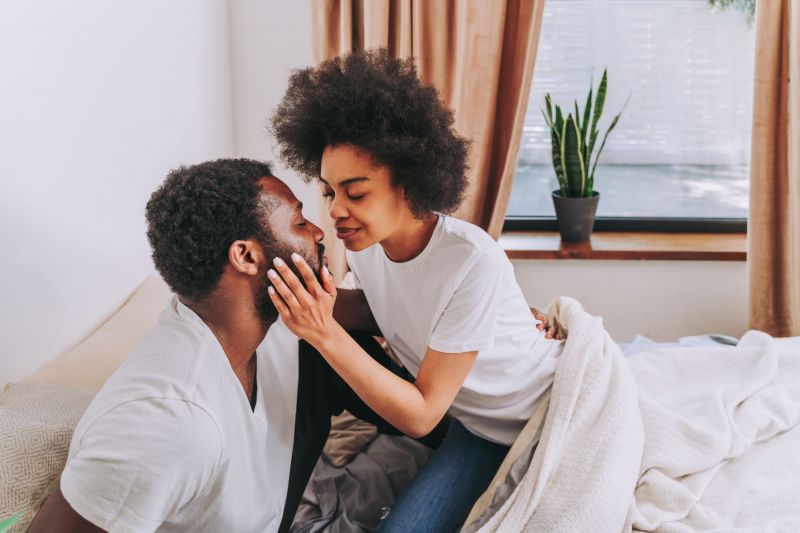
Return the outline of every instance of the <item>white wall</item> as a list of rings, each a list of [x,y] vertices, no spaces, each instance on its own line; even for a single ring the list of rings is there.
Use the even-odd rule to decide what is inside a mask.
[[[289,70],[312,63],[309,1],[195,0],[60,3],[37,0],[12,0],[0,4],[0,250],[0,386],[27,374],[74,343],[100,321],[152,271],[142,211],[148,197],[171,167],[227,155],[277,160],[266,131],[267,118],[285,89]],[[711,331],[736,335],[744,332],[746,281],[744,263],[585,261],[552,261],[515,261],[518,279],[531,305],[546,305],[555,294],[575,295],[592,312],[603,315],[613,336],[622,341],[640,332],[661,339]],[[296,176],[276,164],[276,171],[306,204],[307,217],[317,220],[318,192],[300,183]]]
[[[145,235],[144,208],[147,199],[171,167],[233,154],[227,5],[217,0],[140,0],[136,2],[10,0],[0,4],[0,266],[0,385],[25,375],[79,339],[110,312],[153,270]]]
[[[747,276],[745,262],[679,261],[550,260],[514,260],[514,265],[517,278],[528,302],[533,306],[543,308],[557,295],[571,296],[579,300],[588,312],[604,317],[604,325],[614,339],[619,342],[629,341],[638,333],[656,340],[674,340],[682,336],[712,333],[740,336],[747,330]]]
[[[229,0],[235,139],[237,156],[271,160],[275,174],[286,182],[304,204],[305,216],[313,221],[318,221],[319,193],[318,188],[306,184],[294,173],[281,164],[274,143],[267,130],[268,119],[286,90],[289,73],[294,69],[308,66],[313,63],[311,24],[311,0],[298,0],[289,2],[282,0]]]

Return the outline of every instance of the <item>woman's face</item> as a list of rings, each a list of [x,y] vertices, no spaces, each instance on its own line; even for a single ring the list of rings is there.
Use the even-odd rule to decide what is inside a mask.
[[[321,178],[323,189],[323,196],[327,198],[329,213],[335,224],[338,238],[342,240],[346,248],[352,251],[360,251],[389,237],[413,216],[405,201],[402,189],[392,186],[390,170],[386,166],[377,165],[367,152],[355,146],[344,144],[343,145],[327,146],[323,152],[321,162]]]

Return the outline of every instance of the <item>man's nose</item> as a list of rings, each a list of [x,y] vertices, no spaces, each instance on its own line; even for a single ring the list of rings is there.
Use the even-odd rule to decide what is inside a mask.
[[[321,228],[310,222],[307,223],[311,225],[311,230],[315,243],[318,243],[322,241],[324,237],[324,233]]]

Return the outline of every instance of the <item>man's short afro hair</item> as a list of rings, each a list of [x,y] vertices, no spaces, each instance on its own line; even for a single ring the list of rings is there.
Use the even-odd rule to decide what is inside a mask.
[[[423,85],[419,79],[412,59],[392,58],[384,48],[339,56],[321,63],[316,67],[297,70],[291,75],[287,91],[272,117],[272,131],[279,143],[281,158],[308,180],[320,177],[320,162],[323,151],[327,145],[352,144],[368,152],[377,164],[389,167],[394,187],[403,187],[410,210],[419,218],[431,212],[451,213],[461,204],[467,185],[466,179],[468,142],[456,134],[453,127],[453,114],[439,99],[435,88]]]
[[[190,166],[182,166],[171,171],[163,183],[151,196],[146,206],[147,234],[152,250],[152,257],[156,268],[174,293],[187,298],[196,299],[206,296],[216,288],[228,259],[229,245],[236,240],[253,238],[264,239],[270,236],[264,224],[265,206],[259,200],[261,190],[257,184],[258,179],[273,174],[269,164],[246,159],[221,159]]]

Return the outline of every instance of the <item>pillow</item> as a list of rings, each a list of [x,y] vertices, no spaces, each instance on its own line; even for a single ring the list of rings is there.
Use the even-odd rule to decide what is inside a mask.
[[[34,383],[13,385],[0,395],[0,521],[17,513],[23,513],[9,531],[25,531],[46,497],[55,487],[66,460],[74,428],[94,395],[93,391],[78,389],[50,383]]]
[[[171,294],[165,283],[158,276],[151,276],[144,281],[113,315],[81,342],[22,381],[22,383],[45,382],[58,384],[97,391],[114,371],[119,367],[126,357],[147,331],[155,325],[161,313],[169,301]]]

